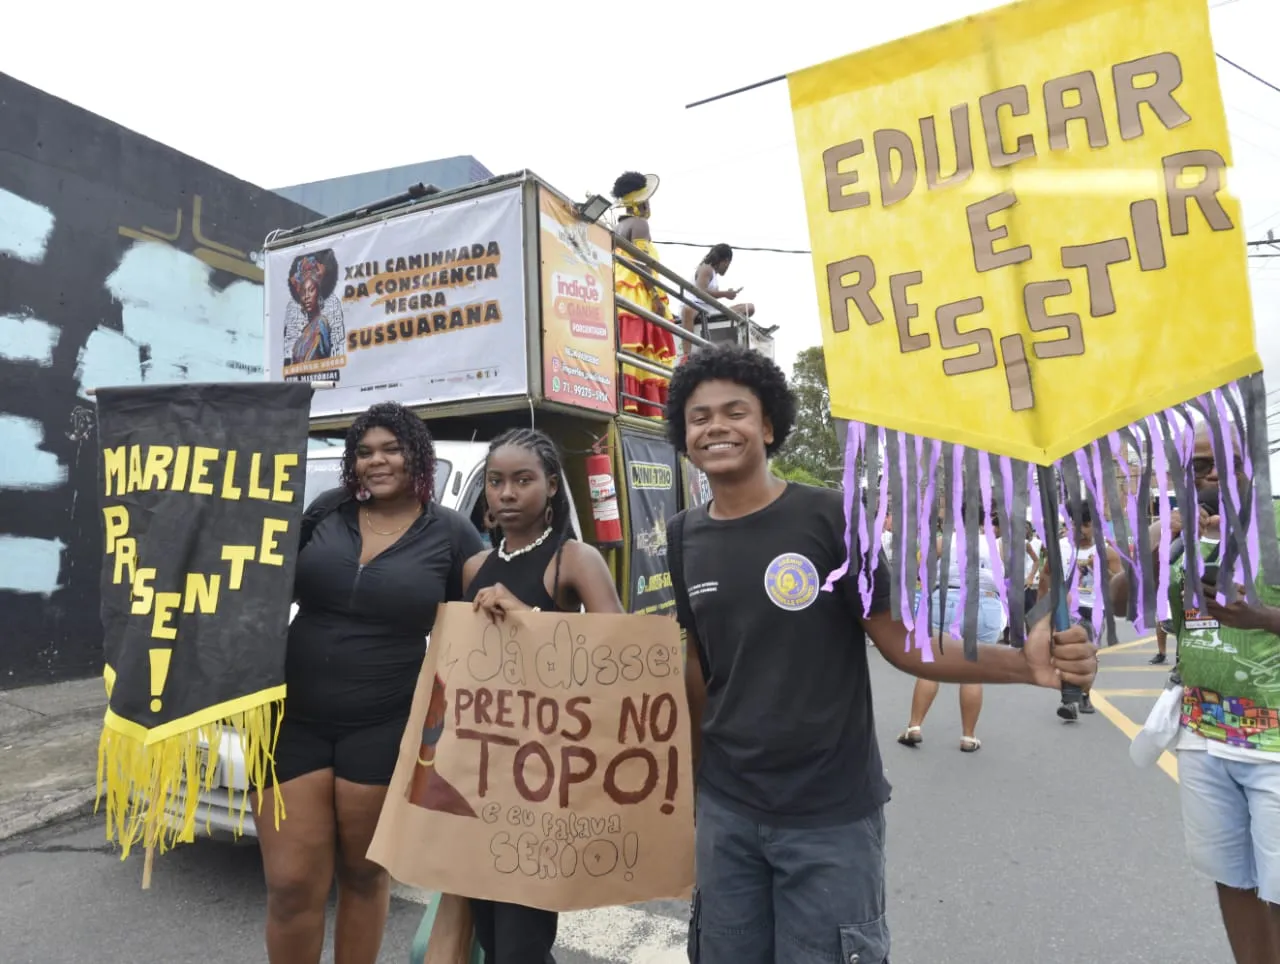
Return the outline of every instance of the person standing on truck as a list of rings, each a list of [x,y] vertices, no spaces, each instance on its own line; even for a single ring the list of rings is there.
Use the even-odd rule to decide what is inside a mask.
[[[398,756],[426,646],[439,603],[462,599],[464,562],[481,549],[480,537],[465,517],[434,502],[435,449],[425,423],[400,405],[380,402],[356,419],[347,433],[340,488],[321,494],[304,513],[295,584],[298,612],[289,630],[285,675],[287,691],[274,762],[274,786],[254,802],[256,815],[274,812],[269,793],[282,795],[287,814],[278,826],[259,816],[257,823],[267,886],[266,944],[269,964],[319,964],[324,940],[326,903],[336,871],[338,894],[334,960],[339,964],[375,964],[389,908],[389,879],[385,870],[366,857]]]
[[[651,198],[660,184],[657,176],[626,172],[615,181],[612,192],[624,212],[616,228],[617,236],[629,242],[655,261],[659,257],[651,239],[649,224]],[[618,342],[622,349],[658,365],[670,366],[676,357],[675,336],[668,330],[632,312],[620,308],[617,312]],[[668,378],[624,363],[622,367],[622,389],[629,397],[623,398],[625,412],[660,419],[667,392]],[[615,293],[640,308],[665,319],[669,316],[667,295],[646,275],[638,273],[615,258],[614,269]],[[635,264],[636,258],[629,252],[620,249],[616,252],[619,257]]]
[[[782,447],[795,422],[796,401],[783,372],[769,359],[742,346],[726,345],[699,350],[674,372],[667,409],[668,438],[710,481],[712,501],[674,516],[668,525],[668,549],[679,622],[687,637],[687,674],[696,779],[695,889],[688,954],[692,964],[823,964],[836,960],[880,964],[889,958],[889,932],[885,917],[885,806],[890,794],[876,741],[865,636],[894,667],[919,677],[954,683],[1026,683],[1058,690],[1063,680],[1087,687],[1097,671],[1096,655],[1083,628],[1075,626],[1052,639],[1047,618],[1032,628],[1024,649],[984,645],[971,663],[957,641],[933,649],[934,662],[926,664],[901,621],[889,615],[888,571],[882,560],[876,565],[870,610],[865,612],[854,565],[829,593],[820,587],[847,559],[843,494],[837,490],[788,483],[771,474],[768,459]]]
[[[598,550],[573,538],[571,513],[563,469],[555,444],[546,434],[533,429],[512,429],[493,440],[485,464],[485,500],[494,522],[495,549],[480,552],[467,560],[463,573],[464,596],[497,623],[508,613],[520,611],[623,613],[609,568]],[[474,899],[470,901],[477,939],[484,951],[486,964],[555,964],[551,952],[557,932],[558,913],[509,903]]]
[[[696,269],[693,283],[718,299],[731,302],[741,293],[742,288],[722,288],[723,280],[731,265],[734,251],[728,244],[722,243],[713,246]],[[700,313],[712,317],[720,315],[722,310],[694,295],[690,297],[697,307],[686,305],[682,311],[682,322],[685,328],[691,332],[695,331],[695,321]],[[733,304],[732,310],[748,317],[754,316],[754,303]]]

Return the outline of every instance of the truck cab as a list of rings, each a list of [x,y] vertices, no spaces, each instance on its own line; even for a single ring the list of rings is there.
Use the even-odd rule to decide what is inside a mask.
[[[668,378],[672,370],[626,351],[618,342],[617,309],[636,307],[614,297],[614,260],[624,258],[671,298],[701,310],[715,305],[716,317],[702,318],[701,335],[665,318],[646,315],[690,348],[728,339],[771,353],[770,331],[736,313],[587,216],[603,199],[575,202],[527,170],[443,193],[419,184],[405,194],[301,227],[273,232],[265,244],[266,377],[314,383],[305,496],[307,503],[338,484],[346,430],[373,403],[390,400],[404,405],[426,421],[434,439],[438,462],[435,499],[463,513],[484,537],[483,468],[490,441],[509,428],[531,425],[547,433],[561,450],[576,536],[602,550],[626,611],[674,615],[674,596],[666,560],[666,523],[676,512],[709,499],[707,483],[665,438],[663,421],[624,412],[623,363]],[[255,836],[252,817],[238,806],[246,781],[239,745],[230,735],[223,740],[210,791],[203,793],[197,823],[213,831]]]

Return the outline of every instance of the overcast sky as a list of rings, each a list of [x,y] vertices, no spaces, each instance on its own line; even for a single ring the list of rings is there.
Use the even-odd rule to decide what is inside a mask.
[[[572,196],[606,192],[622,169],[636,169],[663,177],[651,220],[655,239],[782,248],[809,247],[786,84],[779,84],[689,112],[682,107],[693,100],[835,57],[995,6],[984,0],[910,0],[896,3],[796,0],[753,7],[654,0],[625,4],[555,0],[536,5],[431,5],[227,0],[198,8],[169,1],[124,0],[76,8],[54,3],[11,4],[5,15],[6,46],[0,70],[257,184],[273,187],[458,154],[472,154],[497,174],[529,167]],[[1219,73],[1233,144],[1232,191],[1242,198],[1249,239],[1280,226],[1280,94],[1220,62]],[[740,252],[728,279],[757,304],[759,321],[778,325],[778,360],[789,367],[797,351],[821,341],[812,271],[807,256]],[[1273,0],[1211,0],[1213,39],[1217,51],[1280,86],[1275,43],[1280,34],[1280,4]],[[1252,292],[1260,347],[1269,373],[1280,369],[1280,258],[1252,261]],[[689,276],[704,252],[697,248],[665,247],[663,260]]]

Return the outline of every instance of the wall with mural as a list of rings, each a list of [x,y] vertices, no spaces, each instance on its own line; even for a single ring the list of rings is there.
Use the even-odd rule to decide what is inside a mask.
[[[101,637],[98,594],[100,545],[94,407],[89,390],[101,385],[258,379],[263,371],[261,243],[269,230],[315,219],[314,212],[0,74],[0,688],[100,672]]]

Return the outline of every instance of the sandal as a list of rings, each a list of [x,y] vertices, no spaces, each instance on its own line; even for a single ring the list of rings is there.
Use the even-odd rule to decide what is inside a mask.
[[[923,740],[920,726],[908,726],[904,732],[898,738],[898,742],[903,745],[912,748],[917,747]]]
[[[962,752],[971,753],[976,752],[981,749],[981,740],[975,737],[962,736],[960,748]]]

